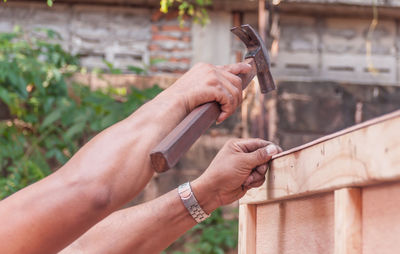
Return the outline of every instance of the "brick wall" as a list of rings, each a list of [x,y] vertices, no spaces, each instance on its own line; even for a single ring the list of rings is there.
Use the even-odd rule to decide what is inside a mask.
[[[152,72],[165,72],[182,73],[190,68],[192,55],[191,36],[191,22],[186,20],[181,26],[177,18],[177,13],[173,12],[165,15],[155,9],[151,17],[152,24],[151,25],[151,40],[149,43],[149,53],[151,59],[164,59],[164,61],[156,64],[152,67]]]
[[[62,44],[65,49],[81,56],[81,63],[90,69],[97,68],[107,69],[103,59],[108,61],[129,74],[127,67],[131,65],[146,68],[152,63],[152,59],[160,58],[165,60],[152,66],[150,70],[154,72],[173,73],[182,73],[190,67],[192,54],[191,37],[191,23],[187,21],[181,29],[176,18],[176,13],[162,14],[157,9],[126,7],[114,7],[98,5],[56,4],[51,8],[47,7],[44,2],[40,3],[19,2],[15,3],[0,4],[0,32],[12,31],[14,25],[19,25],[26,30],[33,32],[35,28],[50,28],[60,33],[63,38]]]

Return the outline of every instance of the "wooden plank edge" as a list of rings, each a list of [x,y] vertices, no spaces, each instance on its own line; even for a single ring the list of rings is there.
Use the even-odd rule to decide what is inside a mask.
[[[294,153],[298,151],[303,150],[307,148],[324,142],[346,134],[349,133],[354,132],[360,129],[379,123],[395,118],[400,117],[400,110],[396,110],[396,111],[386,114],[376,118],[374,118],[364,122],[350,127],[331,134],[325,136],[315,140],[299,146],[288,150],[273,156],[271,160],[274,160],[278,158],[286,156],[286,155]]]
[[[312,195],[332,191],[339,188],[365,186],[386,182],[392,182],[400,179],[400,160],[398,154],[400,154],[400,138],[398,134],[400,129],[400,110],[353,128],[351,132],[346,132],[334,139],[328,139],[321,143],[314,146],[309,146],[280,158],[271,162],[271,169],[267,172],[266,182],[258,188],[249,190],[247,194],[240,200],[240,204],[258,204]]]
[[[354,183],[350,185],[347,183],[342,184],[334,185],[328,188],[323,188],[313,191],[309,191],[301,192],[290,195],[285,195],[284,197],[270,198],[257,196],[257,198],[249,199],[245,196],[239,200],[239,205],[256,205],[272,203],[278,201],[282,201],[294,199],[307,197],[324,193],[333,192],[340,189],[345,188],[356,188],[373,186],[382,184],[383,183],[392,183],[400,181],[400,171],[399,174],[396,178],[391,177],[386,179],[373,180],[367,181],[361,181],[358,183]],[[253,191],[258,189],[256,187]]]

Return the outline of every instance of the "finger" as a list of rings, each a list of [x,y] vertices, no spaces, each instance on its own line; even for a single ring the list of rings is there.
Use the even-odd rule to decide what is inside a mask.
[[[220,70],[221,75],[229,82],[228,85],[233,87],[235,95],[237,96],[238,102],[237,106],[239,106],[242,102],[242,82],[241,78],[231,73],[224,70]]]
[[[261,186],[265,181],[265,176],[264,178],[256,182],[251,183],[249,186],[247,186],[248,189],[252,188],[256,188]]]
[[[223,66],[222,65],[222,69],[223,69],[231,73],[236,75],[240,73],[247,73],[251,71],[252,66],[249,64],[244,62],[240,62],[240,63],[231,64]]]
[[[260,180],[265,178],[266,177],[262,174],[261,174],[257,171],[252,171],[248,178],[247,178],[243,184],[245,186],[250,186],[252,183],[260,181]]]
[[[261,148],[260,148],[253,152],[246,154],[245,158],[247,159],[247,163],[249,163],[249,165],[253,165],[253,167],[255,167],[266,163],[270,160],[272,156],[278,153],[278,150],[275,144],[270,144],[265,147]]]
[[[217,120],[217,124],[221,123],[222,122],[228,118],[229,116],[233,114],[236,109],[238,103],[237,96],[235,97],[228,89],[228,85],[224,86],[221,86],[220,90],[222,91],[217,99],[218,102],[221,106],[221,113],[218,117]],[[232,87],[230,87],[231,90],[235,89]]]
[[[232,110],[231,108],[231,113],[233,113],[237,107],[238,106],[240,105],[242,96],[242,91],[235,85],[229,80],[221,73],[220,75],[219,73],[219,80],[220,80],[222,84],[233,97],[234,99],[234,104]]]
[[[222,69],[218,71],[227,79],[236,87],[241,91],[242,91],[242,81],[240,77],[230,72],[223,69]]]
[[[268,164],[265,164],[261,165],[255,168],[257,169],[255,169],[259,174],[264,175],[265,175],[268,169]]]
[[[266,147],[267,145],[272,144],[272,142],[257,138],[249,138],[245,139],[240,139],[240,140],[235,142],[235,146],[236,144],[240,150],[246,153],[249,153],[255,151],[260,148]]]
[[[233,95],[229,92],[225,86],[221,85],[219,85],[217,90],[211,91],[215,93],[215,100],[220,104],[222,113],[220,115],[217,120],[217,123],[221,122],[226,119],[229,115],[230,111],[231,110],[229,109],[234,107],[232,105],[235,103]],[[222,120],[221,115],[224,115],[224,117]]]

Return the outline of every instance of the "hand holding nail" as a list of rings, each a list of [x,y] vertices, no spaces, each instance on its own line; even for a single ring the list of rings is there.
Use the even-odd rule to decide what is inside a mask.
[[[258,166],[254,169],[253,169],[251,173],[243,184],[243,189],[248,189],[258,187],[262,185],[265,180],[265,175],[268,169],[268,164],[265,164]],[[265,147],[266,155],[268,158],[269,156],[268,160],[274,155],[279,153],[283,151],[282,150],[279,146],[273,144],[269,144],[269,145]]]

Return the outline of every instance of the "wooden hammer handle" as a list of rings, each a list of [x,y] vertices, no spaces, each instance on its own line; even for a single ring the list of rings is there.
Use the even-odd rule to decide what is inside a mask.
[[[151,152],[150,157],[153,168],[156,172],[163,172],[174,166],[180,158],[190,147],[217,119],[221,112],[219,104],[216,102],[211,102],[202,105],[196,108],[189,114],[185,117],[183,121],[178,124],[176,128],[171,131]],[[250,73],[237,75],[242,79],[242,87],[244,90],[254,77],[256,73],[256,68],[253,59],[247,59],[246,62],[252,65],[252,70]]]

